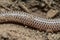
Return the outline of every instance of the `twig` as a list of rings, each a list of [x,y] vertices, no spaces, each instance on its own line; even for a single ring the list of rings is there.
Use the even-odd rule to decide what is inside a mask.
[[[12,10],[10,9],[4,5],[2,4],[0,4],[2,7],[9,11]]]
[[[24,9],[24,11],[28,12],[29,14],[30,12],[27,7],[25,7],[20,1],[19,6]]]

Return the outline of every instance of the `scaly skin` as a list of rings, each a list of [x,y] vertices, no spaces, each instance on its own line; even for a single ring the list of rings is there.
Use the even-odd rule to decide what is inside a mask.
[[[19,12],[15,11],[13,12],[4,12],[0,13],[0,23],[7,22],[17,22],[28,26],[31,27],[35,28],[41,31],[54,32],[60,31],[60,19],[47,19],[41,18],[37,16],[35,16],[31,14],[23,12],[21,12],[17,11]]]

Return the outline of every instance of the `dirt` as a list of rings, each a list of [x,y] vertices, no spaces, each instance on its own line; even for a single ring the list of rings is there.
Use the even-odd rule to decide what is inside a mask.
[[[46,18],[47,13],[49,13],[49,15],[51,14],[49,12],[50,12],[49,10],[53,9],[53,10],[58,10],[58,13],[55,14],[54,13],[52,17],[50,16],[51,18],[54,19],[54,18],[60,18],[60,12],[59,11],[60,10],[60,6],[59,5],[60,4],[60,1],[59,0],[0,0],[0,12],[4,12],[4,11],[24,11],[24,12],[32,13],[33,15],[36,15],[41,17]],[[20,24],[18,25],[18,24],[13,24],[13,23],[3,23],[3,24],[0,24],[0,40],[60,40],[60,32],[56,32],[56,33],[47,33],[48,32],[40,31],[35,29],[36,29],[30,28],[27,26],[26,25],[25,26]],[[53,18],[52,17],[53,17]]]

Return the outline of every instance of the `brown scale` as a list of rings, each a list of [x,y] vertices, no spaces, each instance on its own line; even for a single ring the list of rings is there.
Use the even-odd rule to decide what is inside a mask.
[[[43,30],[44,31],[51,32],[55,32],[60,31],[60,21],[56,21],[54,18],[54,21],[50,21],[50,19],[46,20],[48,19],[41,19],[40,17],[32,15],[32,14],[27,13],[23,12],[18,12],[20,11],[16,12],[18,11],[15,11],[11,12],[1,12],[0,17],[0,23],[3,22],[10,22],[8,21],[12,22],[16,22],[21,23],[28,26],[35,28],[41,31]],[[9,15],[10,14],[12,15]],[[14,15],[15,14],[17,15]],[[57,18],[57,20],[58,20],[58,19]],[[55,22],[55,23],[54,24],[54,22]]]

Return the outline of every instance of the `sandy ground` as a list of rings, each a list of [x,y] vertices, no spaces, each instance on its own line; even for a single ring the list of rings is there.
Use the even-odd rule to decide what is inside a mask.
[[[33,29],[28,27],[28,26],[24,26],[20,24],[18,25],[18,24],[12,24],[12,23],[4,23],[4,24],[0,24],[0,40],[60,40],[60,32],[56,32],[56,33],[48,33],[43,31],[41,32],[39,30]],[[42,2],[34,0],[33,1],[32,0],[29,0],[29,1],[27,0],[29,2],[21,3],[24,4],[26,6],[25,8],[27,7],[28,9],[24,9],[24,7],[22,8],[25,12],[29,12],[30,11],[30,12],[32,12],[32,14],[45,18],[46,15],[46,13],[48,11],[48,8],[46,8]],[[2,0],[0,0],[0,11],[4,12],[5,11],[8,10],[8,11],[11,11],[11,10],[18,10],[18,11],[23,11],[21,10],[21,7],[19,7],[19,5],[16,5],[20,3],[14,2],[14,0],[13,1],[12,4],[11,4],[11,1],[10,0],[8,1],[8,0],[4,0],[2,1]],[[47,0],[42,0],[45,1],[46,3],[50,3],[50,2],[47,2]],[[42,3],[43,4],[43,6],[40,6],[40,3]],[[41,9],[42,7],[44,8],[45,7],[46,9],[43,9],[43,10]],[[29,11],[27,11],[29,9]],[[27,3],[25,4],[25,3]],[[13,5],[11,6],[11,5]],[[42,13],[44,13],[42,14]],[[24,1],[24,0],[23,0]],[[26,1],[26,0],[25,0]],[[21,2],[21,1],[20,1]],[[15,4],[16,3],[16,4]],[[50,5],[50,4],[49,4]],[[20,5],[21,6],[21,5]]]
[[[40,32],[40,31],[29,28],[28,29],[25,25],[25,27],[21,25],[13,24],[0,24],[0,40],[60,40],[60,32],[56,33],[52,33],[42,32],[44,31]]]

